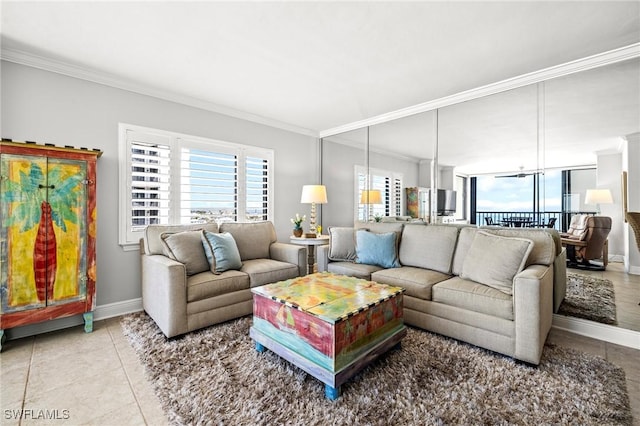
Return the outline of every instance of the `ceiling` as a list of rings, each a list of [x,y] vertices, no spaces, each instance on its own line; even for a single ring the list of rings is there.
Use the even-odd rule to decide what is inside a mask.
[[[144,93],[151,93],[205,108],[317,136],[320,132],[461,92],[639,42],[640,38],[640,2],[601,1],[424,2],[157,2],[153,1],[133,2],[1,2],[2,59],[29,56],[83,70],[84,74]],[[420,149],[409,137],[401,149],[414,156]],[[429,158],[431,147],[419,153],[418,158]]]

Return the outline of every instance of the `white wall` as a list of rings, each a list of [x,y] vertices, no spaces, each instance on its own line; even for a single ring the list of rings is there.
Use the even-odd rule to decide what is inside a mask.
[[[573,195],[578,194],[580,202],[578,206],[571,205],[572,211],[589,212],[596,212],[596,205],[589,205],[585,204],[586,194],[586,190],[596,188],[597,180],[596,171],[593,169],[575,169],[571,171],[571,194]]]
[[[621,175],[622,171],[622,153],[616,153],[614,154],[598,154],[597,159],[597,183],[596,188],[601,189],[610,189],[613,199],[613,204],[604,204],[600,205],[601,215],[612,217],[612,228],[608,237],[609,247],[609,258],[612,260],[622,261],[625,252],[624,245],[624,223],[622,211]]]
[[[353,226],[354,214],[355,185],[354,181],[356,165],[364,166],[365,162],[365,155],[364,144],[362,150],[356,147],[335,142],[325,139],[323,143],[323,162],[322,181],[327,190],[328,203],[322,206],[322,224],[326,231],[331,226],[341,226],[348,227]]]
[[[628,211],[632,211],[636,212],[640,211],[640,132],[626,137],[626,143],[624,144],[623,161],[623,169],[627,171],[628,175],[627,187],[628,189]],[[633,231],[626,223],[624,235],[626,247],[625,270],[630,273],[640,275],[640,252]]]
[[[141,298],[139,255],[138,251],[123,251],[118,242],[118,123],[122,122],[237,143],[275,149],[275,204],[274,221],[279,240],[286,241],[291,233],[290,219],[297,211],[302,213],[310,207],[299,203],[302,184],[313,183],[317,180],[317,139],[231,117],[58,74],[3,61],[1,71],[2,137],[20,141],[28,140],[65,146],[96,148],[104,152],[98,163],[98,179],[97,306]]]

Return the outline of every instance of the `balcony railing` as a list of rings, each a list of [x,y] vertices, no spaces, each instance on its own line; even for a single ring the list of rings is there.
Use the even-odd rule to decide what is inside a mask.
[[[487,212],[485,211],[476,211],[475,224],[480,225],[491,225],[517,227],[551,227],[562,232],[566,231],[570,222],[571,216],[578,214],[596,214],[593,212],[566,212],[558,211],[536,212],[496,211]]]

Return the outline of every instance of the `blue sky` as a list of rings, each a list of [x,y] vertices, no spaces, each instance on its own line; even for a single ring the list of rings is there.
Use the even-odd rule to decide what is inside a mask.
[[[497,178],[493,176],[477,176],[477,211],[514,211],[518,212],[533,211],[533,176],[527,176],[523,178]],[[561,200],[562,196],[561,183],[561,170],[547,170],[541,180],[542,190],[545,195],[540,197],[541,211],[561,211]]]

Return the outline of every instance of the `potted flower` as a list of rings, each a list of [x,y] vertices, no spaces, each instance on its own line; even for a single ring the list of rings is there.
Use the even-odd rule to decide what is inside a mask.
[[[306,220],[306,215],[300,216],[297,212],[295,218],[290,218],[291,222],[294,226],[293,231],[293,235],[296,237],[301,237],[303,232],[301,224],[302,224],[302,222]]]

